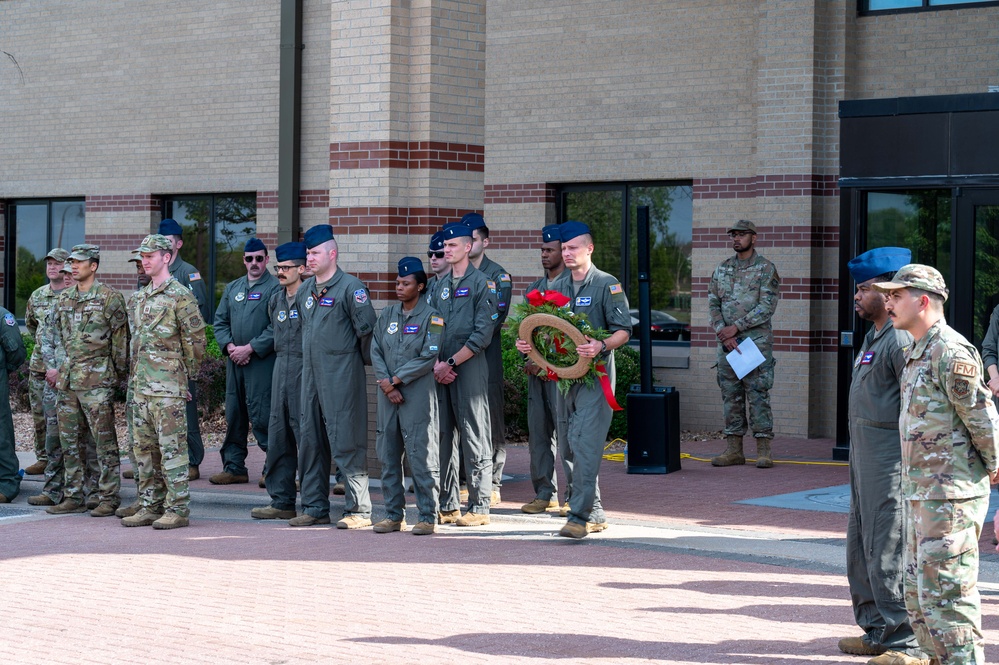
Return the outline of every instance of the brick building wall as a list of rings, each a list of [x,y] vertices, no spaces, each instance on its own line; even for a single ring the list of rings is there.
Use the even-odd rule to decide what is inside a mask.
[[[730,254],[723,230],[734,218],[749,217],[761,225],[760,251],[776,262],[786,285],[776,319],[778,371],[774,397],[776,427],[781,434],[830,437],[834,430],[836,302],[839,286],[838,114],[839,99],[975,92],[999,83],[999,67],[989,49],[999,35],[999,7],[858,17],[854,0],[680,0],[671,3],[495,0],[318,0],[304,4],[301,227],[332,222],[341,241],[341,265],[369,282],[378,307],[391,299],[395,261],[403,254],[422,255],[430,231],[470,210],[482,210],[494,235],[490,256],[508,268],[520,289],[540,273],[536,242],[540,226],[556,221],[555,186],[562,183],[662,180],[690,183],[693,194],[693,339],[689,369],[662,370],[659,380],[683,390],[683,427],[718,427],[721,413],[713,369],[715,353],[706,315],[706,283],[715,265]],[[127,289],[132,283],[127,247],[157,225],[163,195],[256,192],[259,235],[272,241],[278,237],[277,168],[279,6],[259,0],[214,2],[152,0],[115,6],[95,1],[8,0],[0,3],[3,49],[15,55],[23,73],[1,62],[0,220],[7,214],[3,202],[26,197],[86,197],[88,239],[104,245],[103,279]]]

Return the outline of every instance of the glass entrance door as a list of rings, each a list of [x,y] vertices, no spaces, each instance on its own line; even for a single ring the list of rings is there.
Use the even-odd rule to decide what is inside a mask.
[[[965,231],[957,241],[965,247],[958,247],[956,264],[960,265],[970,258],[973,263],[973,275],[969,297],[952,289],[951,294],[955,299],[955,326],[980,348],[982,340],[988,327],[991,313],[999,304],[999,190],[964,190],[958,198],[958,223]]]

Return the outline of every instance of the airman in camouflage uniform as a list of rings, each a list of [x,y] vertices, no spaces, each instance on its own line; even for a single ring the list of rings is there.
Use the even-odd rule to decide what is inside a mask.
[[[15,450],[14,431],[9,396],[9,382],[3,379],[0,383],[0,503],[9,503],[18,495],[20,487],[19,465]],[[0,306],[0,361],[0,365],[10,372],[21,366],[27,356],[15,317],[8,311]]]
[[[208,297],[208,291],[204,278],[195,266],[185,261],[180,255],[180,250],[183,246],[183,229],[176,220],[169,218],[161,220],[158,229],[158,234],[164,235],[171,241],[173,254],[169,270],[171,275],[194,295],[204,321],[208,322],[212,320]],[[200,465],[204,457],[204,446],[199,424],[197,406],[198,398],[196,381],[192,379],[187,387],[192,396],[186,406],[188,427],[189,479],[194,481],[200,477]]]
[[[62,502],[47,509],[52,515],[85,511],[83,492],[83,458],[79,444],[83,421],[87,424],[95,441],[100,472],[97,491],[101,502],[90,513],[98,517],[112,516],[120,503],[119,449],[114,422],[112,395],[117,381],[128,376],[127,317],[124,299],[121,293],[97,281],[95,277],[100,258],[99,247],[82,243],[74,247],[69,257],[76,285],[61,293],[57,306],[57,327],[65,348],[66,357],[57,370],[57,386],[60,390],[57,412],[64,463],[65,482]]]
[[[142,507],[136,514],[123,518],[122,525],[132,527],[152,525],[156,529],[170,529],[189,526],[189,505],[187,431],[185,403],[191,396],[187,388],[189,379],[197,374],[206,347],[205,324],[194,296],[170,275],[168,269],[172,248],[169,239],[155,233],[146,237],[138,249],[146,272],[151,278],[151,283],[139,290],[135,298],[134,322],[135,328],[131,345],[135,360],[131,382],[133,394],[133,430],[139,491]]]
[[[50,430],[47,426],[46,407],[52,412],[54,422],[55,396],[51,389],[46,392],[45,371],[38,343],[40,325],[47,325],[50,313],[54,310],[59,293],[65,289],[64,278],[60,271],[69,255],[65,249],[55,248],[46,255],[45,261],[46,275],[50,282],[33,291],[26,304],[25,325],[29,334],[35,343],[29,362],[29,398],[35,433],[34,448],[36,462],[25,468],[25,473],[29,475],[44,474],[50,452],[60,455],[57,426]],[[47,393],[51,399],[47,403],[45,398]]]
[[[911,264],[902,267],[890,282],[877,282],[875,287],[889,294],[885,306],[897,329],[908,330],[916,340],[908,352],[901,380],[901,418],[903,492],[909,505],[905,566],[905,602],[920,648],[941,665],[968,664],[985,665],[978,589],[978,544],[989,503],[990,480],[995,483],[999,466],[999,417],[983,378],[982,361],[975,347],[945,323],[943,306],[949,292],[940,273],[930,266]],[[911,659],[897,662],[928,662]]]
[[[131,468],[129,473],[123,472],[122,477],[135,479],[137,494],[136,499],[131,505],[119,507],[115,513],[117,517],[127,517],[133,515],[141,509],[142,504],[138,489],[138,476],[135,472],[138,466],[137,460],[135,456],[135,442],[133,426],[134,416],[134,397],[133,382],[129,380],[127,386],[124,412],[128,438],[126,449]],[[149,284],[150,279],[143,270],[138,252],[133,250],[133,256],[129,259],[129,263],[135,263],[137,271],[137,286],[126,302],[130,339],[134,334],[136,324],[135,317],[135,307],[136,297],[141,288]],[[134,375],[135,356],[130,354],[130,369],[129,376]]]
[[[771,444],[773,429],[769,392],[773,385],[775,361],[772,355],[773,337],[771,322],[779,299],[780,278],[774,264],[755,252],[756,228],[752,221],[739,220],[728,230],[736,255],[726,260],[715,269],[709,285],[708,303],[711,325],[720,341],[717,350],[717,380],[722,393],[725,421],[726,451],[710,460],[713,466],[744,464],[743,437],[747,430],[746,414],[748,401],[749,424],[757,441],[757,468],[772,468]],[[725,357],[747,337],[751,338],[765,358],[765,362],[740,380]]]

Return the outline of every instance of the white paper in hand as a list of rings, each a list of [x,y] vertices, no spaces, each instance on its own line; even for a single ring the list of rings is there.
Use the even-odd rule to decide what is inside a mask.
[[[765,358],[760,351],[751,338],[747,337],[738,347],[727,355],[727,359],[730,365],[740,380],[749,373],[765,362]]]

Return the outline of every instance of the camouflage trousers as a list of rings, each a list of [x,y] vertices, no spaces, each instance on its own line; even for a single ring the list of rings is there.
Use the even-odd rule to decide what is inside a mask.
[[[137,471],[138,466],[135,453],[134,420],[134,394],[129,384],[126,395],[124,414],[126,422],[127,434],[127,441],[126,452],[133,471],[133,477],[138,489],[139,475]]]
[[[135,395],[132,404],[132,421],[138,495],[144,508],[158,512],[172,512],[184,517],[189,517],[189,496],[186,403],[185,398]]]
[[[61,502],[63,496],[64,474],[64,464],[57,417],[57,391],[42,379],[41,396],[45,429],[44,440],[46,456],[45,480],[41,493],[56,503]],[[84,486],[86,490],[88,480],[93,481],[96,476],[89,473],[90,469],[87,463],[92,460],[96,466],[96,452],[93,440],[89,433],[89,429],[85,422],[81,433],[83,446],[81,450],[85,460]],[[32,405],[33,412],[35,404],[33,400]]]
[[[911,624],[922,650],[944,665],[985,665],[981,624],[980,597],[977,588],[979,565],[979,541],[990,498],[985,496],[970,499],[909,501],[909,513],[905,559],[905,602]]]
[[[36,458],[39,462],[46,463],[48,459],[47,440],[47,423],[44,402],[44,394],[46,388],[52,389],[46,382],[42,373],[30,372],[28,385],[29,393],[29,399],[34,429],[34,451]]]
[[[719,347],[717,370],[717,379],[722,395],[725,424],[724,435],[744,436],[750,427],[756,438],[773,438],[773,423],[769,392],[773,385],[775,360],[770,358],[740,380],[735,373],[726,359],[723,347]],[[746,415],[748,406],[748,428]],[[768,355],[762,347],[765,356]]]
[[[85,495],[84,484],[84,465],[89,461],[80,444],[83,439],[84,428],[89,427],[96,449],[96,456],[100,471],[96,490],[102,502],[108,502],[115,506],[119,505],[120,476],[119,472],[120,460],[112,400],[112,388],[98,388],[78,391],[73,390],[57,391],[57,414],[63,459],[65,484],[63,490],[64,498],[82,501]]]

